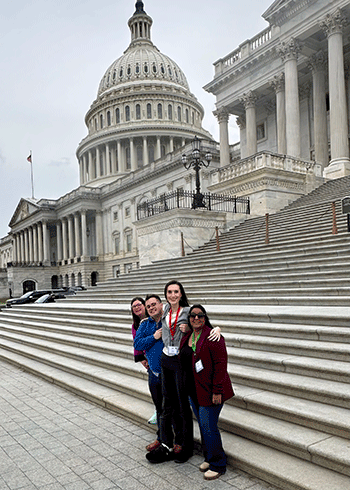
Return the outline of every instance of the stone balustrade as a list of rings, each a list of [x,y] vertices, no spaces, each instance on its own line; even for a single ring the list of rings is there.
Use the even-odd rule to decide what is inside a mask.
[[[322,166],[315,162],[307,161],[287,156],[283,156],[266,151],[263,151],[239,161],[224,168],[216,170],[212,175],[212,183],[214,184],[224,182],[241,176],[246,175],[263,168],[268,168],[302,174],[312,173],[317,177],[321,177]]]

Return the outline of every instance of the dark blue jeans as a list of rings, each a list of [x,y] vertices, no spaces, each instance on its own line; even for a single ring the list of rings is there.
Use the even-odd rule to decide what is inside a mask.
[[[157,423],[158,427],[157,434],[157,439],[160,440],[159,434],[160,432],[159,427],[160,429],[160,416],[162,409],[162,391],[161,374],[157,376],[149,369],[148,373],[149,375],[148,381],[150,393],[157,412]]]
[[[218,427],[218,420],[223,404],[207,406],[199,406],[194,403],[190,397],[190,402],[193,410],[198,422],[201,434],[202,442],[202,448],[205,461],[209,463],[210,467],[210,470],[225,474],[226,470],[227,458],[222,445],[221,436]]]

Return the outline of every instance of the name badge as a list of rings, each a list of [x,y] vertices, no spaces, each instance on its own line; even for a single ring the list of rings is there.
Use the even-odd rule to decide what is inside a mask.
[[[201,360],[200,360],[196,362],[195,365],[195,369],[198,374],[201,370],[203,370],[204,369],[203,365]]]
[[[175,346],[170,346],[169,345],[168,350],[169,355],[178,355],[179,353],[179,347]]]

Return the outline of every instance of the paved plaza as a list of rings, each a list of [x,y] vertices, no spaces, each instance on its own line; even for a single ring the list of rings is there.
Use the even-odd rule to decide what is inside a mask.
[[[37,377],[4,362],[0,361],[0,490],[31,490],[35,489],[48,490],[79,490],[92,489],[97,490],[120,489],[128,490],[163,489],[200,490],[204,489],[227,490],[271,490],[276,488],[231,468],[220,479],[212,482],[205,481],[197,466],[202,462],[202,457],[198,454],[192,457],[190,461],[184,464],[169,462],[159,465],[151,465],[145,458],[145,445],[154,438],[152,433],[144,428]]]

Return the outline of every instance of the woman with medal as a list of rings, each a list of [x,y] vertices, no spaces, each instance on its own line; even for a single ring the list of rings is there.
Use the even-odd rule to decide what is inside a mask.
[[[227,459],[224,451],[218,426],[218,420],[224,402],[234,395],[231,382],[227,370],[227,354],[224,337],[217,342],[210,342],[209,337],[212,331],[212,326],[205,310],[201,305],[194,305],[190,308],[188,318],[190,329],[182,338],[180,347],[182,368],[186,374],[185,383],[185,390],[190,399],[191,405],[197,419],[201,433],[204,461],[199,468],[203,473],[206,480],[214,480],[226,472],[226,465]]]
[[[184,382],[179,353],[181,340],[184,332],[189,331],[188,322],[189,303],[183,286],[179,281],[173,280],[165,284],[164,293],[167,303],[164,308],[162,319],[162,338],[164,345],[161,361],[163,408],[160,418],[160,432],[161,446],[147,454],[146,458],[152,463],[160,463],[173,459],[178,463],[184,463],[193,455],[193,426],[192,415],[187,394],[184,388]],[[221,337],[219,327],[212,332],[211,340],[216,340]]]

